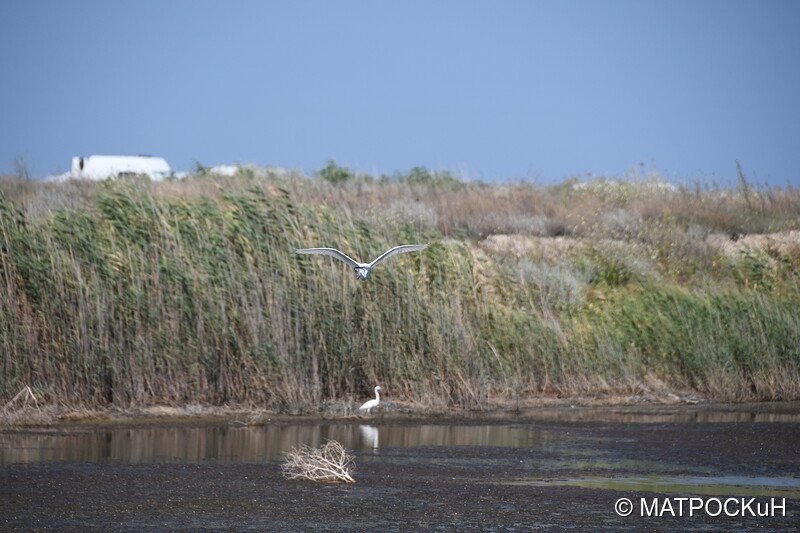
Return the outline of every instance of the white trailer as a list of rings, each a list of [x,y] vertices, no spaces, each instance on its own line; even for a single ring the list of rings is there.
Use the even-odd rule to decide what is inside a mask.
[[[86,157],[72,157],[72,168],[69,177],[79,179],[101,180],[109,178],[118,178],[144,175],[155,181],[163,180],[173,174],[171,168],[164,158],[144,155],[134,156],[93,155]]]

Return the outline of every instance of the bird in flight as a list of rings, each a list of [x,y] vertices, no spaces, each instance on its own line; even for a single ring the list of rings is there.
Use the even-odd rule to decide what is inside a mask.
[[[298,249],[294,251],[299,254],[315,254],[328,255],[340,260],[355,269],[359,279],[366,280],[369,276],[372,269],[381,262],[395,254],[423,250],[429,246],[428,245],[402,245],[394,247],[384,253],[370,263],[362,263],[355,260],[338,250],[333,248],[320,248]]]

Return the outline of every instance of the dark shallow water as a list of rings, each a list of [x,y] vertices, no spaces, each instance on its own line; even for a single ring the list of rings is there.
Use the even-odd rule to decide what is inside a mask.
[[[291,423],[283,421],[254,426],[193,423],[125,427],[67,426],[34,431],[0,431],[0,531],[454,531],[643,530],[800,531],[800,404],[761,404],[742,406],[715,406],[543,409],[513,415],[499,414],[454,418],[400,419],[379,415],[359,420]],[[356,455],[355,485],[324,485],[284,480],[279,473],[282,453],[299,444],[317,445],[329,439],[337,439]],[[683,497],[703,498],[702,503],[729,502],[733,512],[740,501],[754,503],[736,516],[695,511],[676,513]],[[642,501],[670,504],[674,511],[660,516],[640,516]],[[747,511],[759,503],[778,502],[772,517],[752,516]],[[621,498],[629,498],[635,506],[631,516],[618,516],[613,505]]]

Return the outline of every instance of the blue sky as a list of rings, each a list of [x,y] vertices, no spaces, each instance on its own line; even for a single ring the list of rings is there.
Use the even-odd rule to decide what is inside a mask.
[[[364,172],[390,174],[420,166],[481,180],[532,180],[551,184],[572,176],[621,175],[642,163],[675,181],[735,183],[737,159],[752,182],[800,186],[800,1],[673,0],[597,1],[213,1],[199,0],[73,1],[3,0],[0,4],[0,174],[14,172],[15,160],[25,160],[35,177],[68,170],[73,155],[146,153],[165,157],[176,170],[235,162],[282,166],[314,172],[331,159]]]

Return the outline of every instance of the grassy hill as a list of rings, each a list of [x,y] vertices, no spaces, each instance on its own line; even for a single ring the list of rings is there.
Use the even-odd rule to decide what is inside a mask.
[[[381,384],[393,398],[433,408],[480,408],[531,397],[590,395],[659,395],[681,390],[724,401],[799,399],[800,387],[800,190],[749,186],[743,179],[739,187],[672,186],[651,178],[570,180],[557,185],[462,183],[450,175],[417,168],[403,175],[374,178],[332,164],[313,177],[273,169],[243,168],[234,176],[219,176],[202,169],[185,181],[153,183],[147,181],[36,183],[6,177],[0,182],[0,400],[7,401],[27,384],[46,402],[88,407],[163,404],[254,405],[291,413],[314,412],[337,400],[367,396],[375,384]],[[295,255],[297,247],[332,246],[367,260],[395,244],[430,242],[425,252],[398,256],[377,267],[368,282],[360,282],[348,267],[327,257]]]

